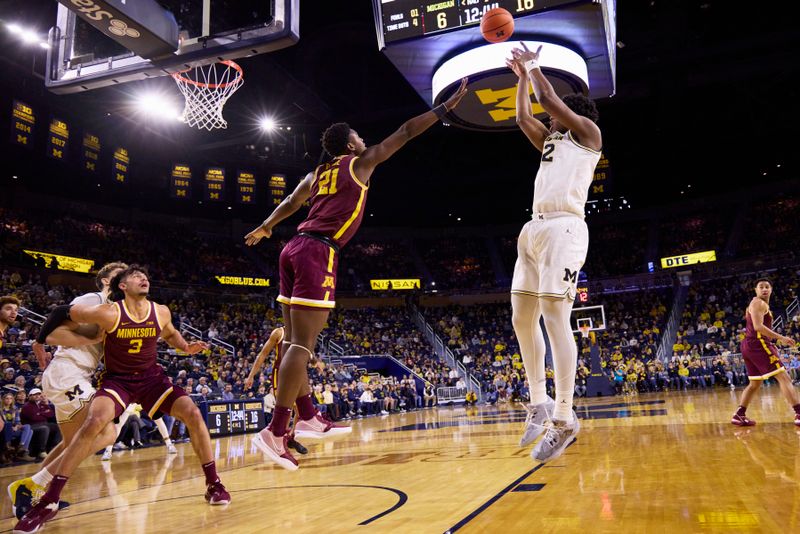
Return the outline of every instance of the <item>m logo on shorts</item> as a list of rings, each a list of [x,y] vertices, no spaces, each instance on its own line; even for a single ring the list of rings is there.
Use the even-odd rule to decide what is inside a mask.
[[[567,268],[565,268],[565,275],[563,279],[566,282],[577,283],[577,275],[578,275],[577,271],[571,271]]]
[[[323,281],[322,287],[325,288],[334,288],[335,286],[334,281],[334,277],[332,276],[325,276],[324,283]]]
[[[69,401],[73,401],[78,396],[83,394],[83,390],[81,389],[79,385],[75,385],[72,389],[65,392],[65,396],[67,397]]]

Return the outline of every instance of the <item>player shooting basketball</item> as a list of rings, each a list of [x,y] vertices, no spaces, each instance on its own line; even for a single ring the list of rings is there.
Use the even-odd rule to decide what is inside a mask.
[[[532,450],[532,458],[543,462],[557,458],[575,438],[581,426],[572,411],[577,359],[577,349],[570,322],[571,311],[576,294],[577,278],[588,251],[588,230],[584,218],[584,209],[596,165],[599,160],[602,141],[595,104],[583,95],[568,95],[560,99],[538,65],[541,47],[536,52],[515,48],[506,63],[519,77],[516,104],[517,123],[534,147],[542,153],[540,166],[535,180],[532,219],[523,227],[518,240],[518,254],[513,277],[511,295],[514,329],[519,342],[531,392],[531,399],[521,446],[531,443],[546,429],[544,437]],[[539,317],[544,319],[553,354],[556,392],[555,404],[546,394],[544,361],[546,349]],[[549,128],[532,115],[528,84],[532,84],[536,100],[550,117]]]

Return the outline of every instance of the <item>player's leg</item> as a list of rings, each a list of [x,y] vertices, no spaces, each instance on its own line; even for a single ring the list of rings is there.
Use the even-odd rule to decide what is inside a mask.
[[[114,440],[106,446],[103,454],[101,460],[104,461],[110,461],[112,457],[113,448],[117,439],[119,439],[120,434],[126,423],[130,415],[130,411],[126,407],[126,409],[119,417],[114,425]]]
[[[526,407],[527,413],[524,431],[520,441],[520,446],[524,446],[534,441],[544,429],[544,424],[552,413],[553,400],[546,395],[545,360],[546,347],[540,322],[541,312],[538,295],[539,289],[539,274],[535,254],[534,240],[537,223],[532,221],[526,224],[520,233],[517,246],[518,254],[513,274],[511,299],[512,309],[512,322],[519,344],[529,386],[530,402]]]
[[[795,417],[794,424],[800,427],[800,399],[788,373],[785,370],[778,373],[775,377],[785,398],[795,412]]]
[[[91,384],[91,377],[87,376],[68,360],[56,360],[48,366],[42,377],[42,388],[55,407],[56,417],[63,440],[51,450],[40,466],[39,471],[32,476],[16,480],[9,485],[8,492],[15,515],[19,518],[39,500],[58,469],[62,454],[84,422],[88,411],[88,406],[95,394],[95,390]],[[66,503],[62,503],[62,509]]]
[[[545,221],[542,239],[538,240],[537,249],[540,259],[540,305],[552,352],[554,368],[555,402],[552,418],[553,424],[532,452],[532,456],[539,461],[547,461],[557,458],[575,438],[581,427],[572,411],[577,361],[577,348],[570,320],[577,286],[577,279],[588,248],[588,230],[582,218],[564,217]]]
[[[288,433],[288,437],[287,446],[295,450],[300,454],[304,455],[308,453],[308,449],[296,440],[295,432],[297,423],[299,419],[297,412],[296,406],[293,406],[292,410],[291,419],[291,428]]]
[[[191,437],[191,444],[202,465],[205,476],[205,480],[207,487],[205,497],[209,504],[216,505],[228,504],[231,500],[230,495],[221,483],[216,471],[210,435],[207,427],[199,410],[192,400],[181,389],[178,398],[173,400],[170,406],[166,400],[161,407],[148,408],[151,417],[154,409],[162,409],[183,422],[189,430]],[[149,407],[143,403],[144,409]]]
[[[122,412],[122,407],[112,398],[98,394],[91,403],[85,420],[59,459],[57,473],[53,478],[46,492],[37,504],[27,512],[14,528],[14,532],[37,532],[45,522],[53,518],[59,510],[59,497],[69,477],[86,457],[90,456],[97,448],[96,442],[113,438],[113,426],[108,424],[117,415]]]
[[[761,351],[754,351],[747,349],[744,343],[742,349],[743,358],[749,382],[742,394],[740,404],[732,418],[731,423],[738,426],[752,426],[757,423],[746,416],[746,411],[750,403],[755,395],[759,390],[764,380],[763,375],[769,372],[769,367],[763,368],[764,364],[769,364],[769,357]]]
[[[327,321],[329,310],[321,309],[303,309],[299,307],[292,306],[291,312],[292,332],[292,345],[281,366],[279,395],[283,396],[283,389],[286,385],[284,377],[292,376],[298,384],[293,386],[297,392],[295,401],[299,418],[296,427],[296,435],[301,438],[321,438],[350,433],[352,428],[334,424],[320,415],[312,402],[307,370],[308,364],[314,354],[317,339]],[[292,363],[295,367],[286,369],[289,371],[285,376],[284,371],[289,363],[290,353],[293,359]],[[276,410],[284,405],[282,396],[277,405]],[[284,411],[287,417],[290,412]]]
[[[519,343],[530,391],[530,402],[526,407],[527,413],[524,431],[520,441],[520,447],[530,444],[544,431],[544,423],[552,416],[553,400],[546,394],[545,361],[546,346],[540,323],[541,312],[538,297],[520,294],[511,294],[512,308],[512,320],[515,333]]]
[[[163,417],[160,417],[156,419],[155,418],[154,422],[167,448],[168,454],[177,454],[177,450],[172,441],[170,437],[170,433],[165,422]]]

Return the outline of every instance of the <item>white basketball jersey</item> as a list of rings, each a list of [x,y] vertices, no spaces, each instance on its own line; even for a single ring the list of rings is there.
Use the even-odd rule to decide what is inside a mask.
[[[544,142],[540,166],[535,181],[533,205],[533,213],[569,212],[584,218],[584,209],[596,166],[601,156],[600,152],[590,149],[577,143],[569,131],[564,134],[556,132],[547,137]]]
[[[65,347],[59,346],[54,355],[54,358],[62,358],[69,359],[79,367],[87,371],[96,369],[103,353],[103,342],[98,344],[80,347]],[[74,298],[71,304],[76,304],[92,306],[105,303],[101,293],[90,293]],[[98,325],[89,325],[81,324],[79,326],[78,333],[87,337],[94,337],[97,333],[99,329]]]

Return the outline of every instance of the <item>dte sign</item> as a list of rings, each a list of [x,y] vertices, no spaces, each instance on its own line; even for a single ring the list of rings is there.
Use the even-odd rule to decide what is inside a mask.
[[[671,258],[667,258],[664,266],[666,268],[672,267],[676,267],[682,265],[689,265],[689,260],[688,256],[681,256],[679,257]]]
[[[689,265],[699,263],[711,262],[716,261],[716,253],[713,251],[707,251],[670,257],[661,258],[661,264],[662,268],[671,268]]]

